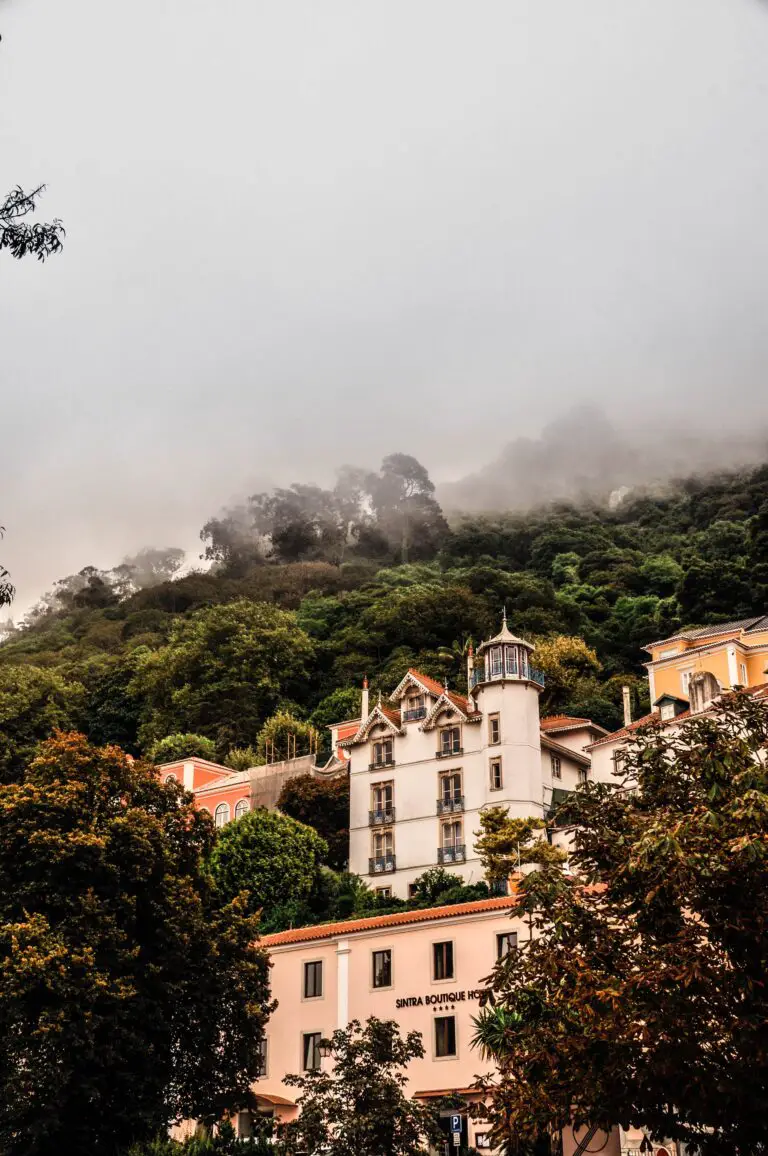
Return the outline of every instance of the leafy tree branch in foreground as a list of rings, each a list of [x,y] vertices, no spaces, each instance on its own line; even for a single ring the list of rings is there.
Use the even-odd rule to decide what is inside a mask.
[[[55,219],[48,223],[40,222],[31,223],[24,219],[36,211],[38,199],[46,188],[41,184],[27,193],[19,186],[15,187],[0,203],[0,250],[7,249],[13,258],[20,259],[31,254],[41,261],[62,250],[65,231],[60,220]]]

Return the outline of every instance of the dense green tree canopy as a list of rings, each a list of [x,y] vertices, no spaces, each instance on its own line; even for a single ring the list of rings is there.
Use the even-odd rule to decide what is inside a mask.
[[[0,782],[10,782],[20,778],[26,765],[31,761],[39,742],[49,737],[56,728],[64,729],[77,724],[84,699],[84,690],[80,684],[68,681],[57,672],[28,665],[21,666],[0,666]]]
[[[765,984],[768,937],[768,773],[764,758],[768,735],[768,706],[743,693],[725,700],[712,717],[699,717],[678,728],[648,727],[629,744],[621,781],[610,785],[592,783],[571,795],[558,820],[572,826],[571,876],[562,875],[555,848],[536,837],[535,824],[487,813],[481,849],[492,874],[503,877],[517,864],[519,848],[541,867],[521,881],[517,911],[528,921],[532,935],[495,968],[490,987],[491,1001],[478,1020],[478,1042],[500,1070],[493,1091],[493,1128],[499,1140],[529,1142],[547,1131],[557,1133],[572,1120],[606,1127],[617,1124],[641,1126],[653,1136],[681,1141],[703,1156],[756,1156],[767,1151],[764,1122],[768,1103],[768,1001]]]
[[[9,1156],[98,1156],[152,1135],[176,1118],[219,1118],[223,1110],[247,1104],[268,1005],[268,959],[256,945],[257,923],[236,904],[222,907],[202,864],[215,838],[209,816],[195,810],[179,786],[161,783],[153,769],[128,760],[117,748],[90,747],[81,735],[67,734],[45,743],[20,782],[0,789],[0,1136],[0,1151]]]
[[[325,861],[331,868],[341,870],[347,862],[349,850],[349,781],[346,775],[330,780],[305,775],[290,779],[283,788],[278,801],[278,806],[283,813],[296,820],[312,827],[328,845],[328,853]]]
[[[282,908],[293,903],[297,908],[308,899],[317,882],[320,865],[327,860],[328,851],[327,844],[313,829],[283,814],[258,809],[229,824],[220,831],[210,858],[210,868],[220,893],[225,900],[234,900],[241,892],[247,892],[248,908],[255,913],[264,909],[263,927],[270,930],[281,923]]]
[[[248,744],[280,701],[307,678],[307,666],[312,657],[312,645],[291,614],[264,603],[237,600],[226,605],[201,609],[174,624],[167,645],[149,656],[140,674],[147,700],[147,715],[141,733],[145,743],[179,731],[200,733],[214,740],[222,755],[233,746]]]
[[[212,739],[202,735],[191,733],[176,733],[166,736],[154,744],[149,752],[149,756],[156,765],[196,757],[214,761],[216,756],[216,746]]]

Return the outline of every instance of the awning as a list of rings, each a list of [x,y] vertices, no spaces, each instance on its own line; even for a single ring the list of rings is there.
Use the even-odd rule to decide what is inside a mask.
[[[259,1092],[255,1093],[257,1101],[262,1101],[273,1106],[287,1106],[294,1107],[296,1106],[294,1102],[284,1097],[278,1095]]]

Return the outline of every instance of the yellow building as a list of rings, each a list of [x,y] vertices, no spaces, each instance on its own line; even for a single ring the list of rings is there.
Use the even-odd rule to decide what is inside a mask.
[[[647,664],[651,704],[656,709],[660,709],[663,717],[687,708],[690,702],[690,680],[693,675],[707,673],[715,678],[721,689],[731,689],[736,686],[755,687],[768,682],[768,614],[729,623],[683,631],[672,637],[651,643],[645,648],[651,655],[651,661]]]

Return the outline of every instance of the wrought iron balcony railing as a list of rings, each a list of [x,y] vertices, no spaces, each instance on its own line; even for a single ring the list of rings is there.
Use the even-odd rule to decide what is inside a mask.
[[[373,857],[369,859],[369,875],[379,874],[392,873],[396,871],[396,861],[394,853],[388,855]]]
[[[395,807],[383,807],[379,809],[369,811],[369,826],[387,825],[395,821]]]
[[[421,707],[403,711],[402,717],[403,721],[413,721],[425,718],[427,713],[426,707]]]
[[[455,846],[438,847],[438,864],[444,864],[460,863],[466,861],[466,850],[465,845],[453,845]]]
[[[543,687],[546,683],[545,674],[533,666],[525,666],[521,668],[516,667],[505,670],[500,667],[490,671],[487,676],[483,668],[473,671],[470,680],[470,688],[473,688],[479,684],[491,681],[512,680],[531,681]]]
[[[436,751],[436,758],[444,758],[461,757],[463,754],[463,748],[457,747],[449,749],[440,749]]]
[[[393,757],[369,763],[369,771],[388,768],[395,766],[395,761]]]
[[[436,806],[438,815],[464,811],[464,796],[457,797],[448,797],[438,798]]]

